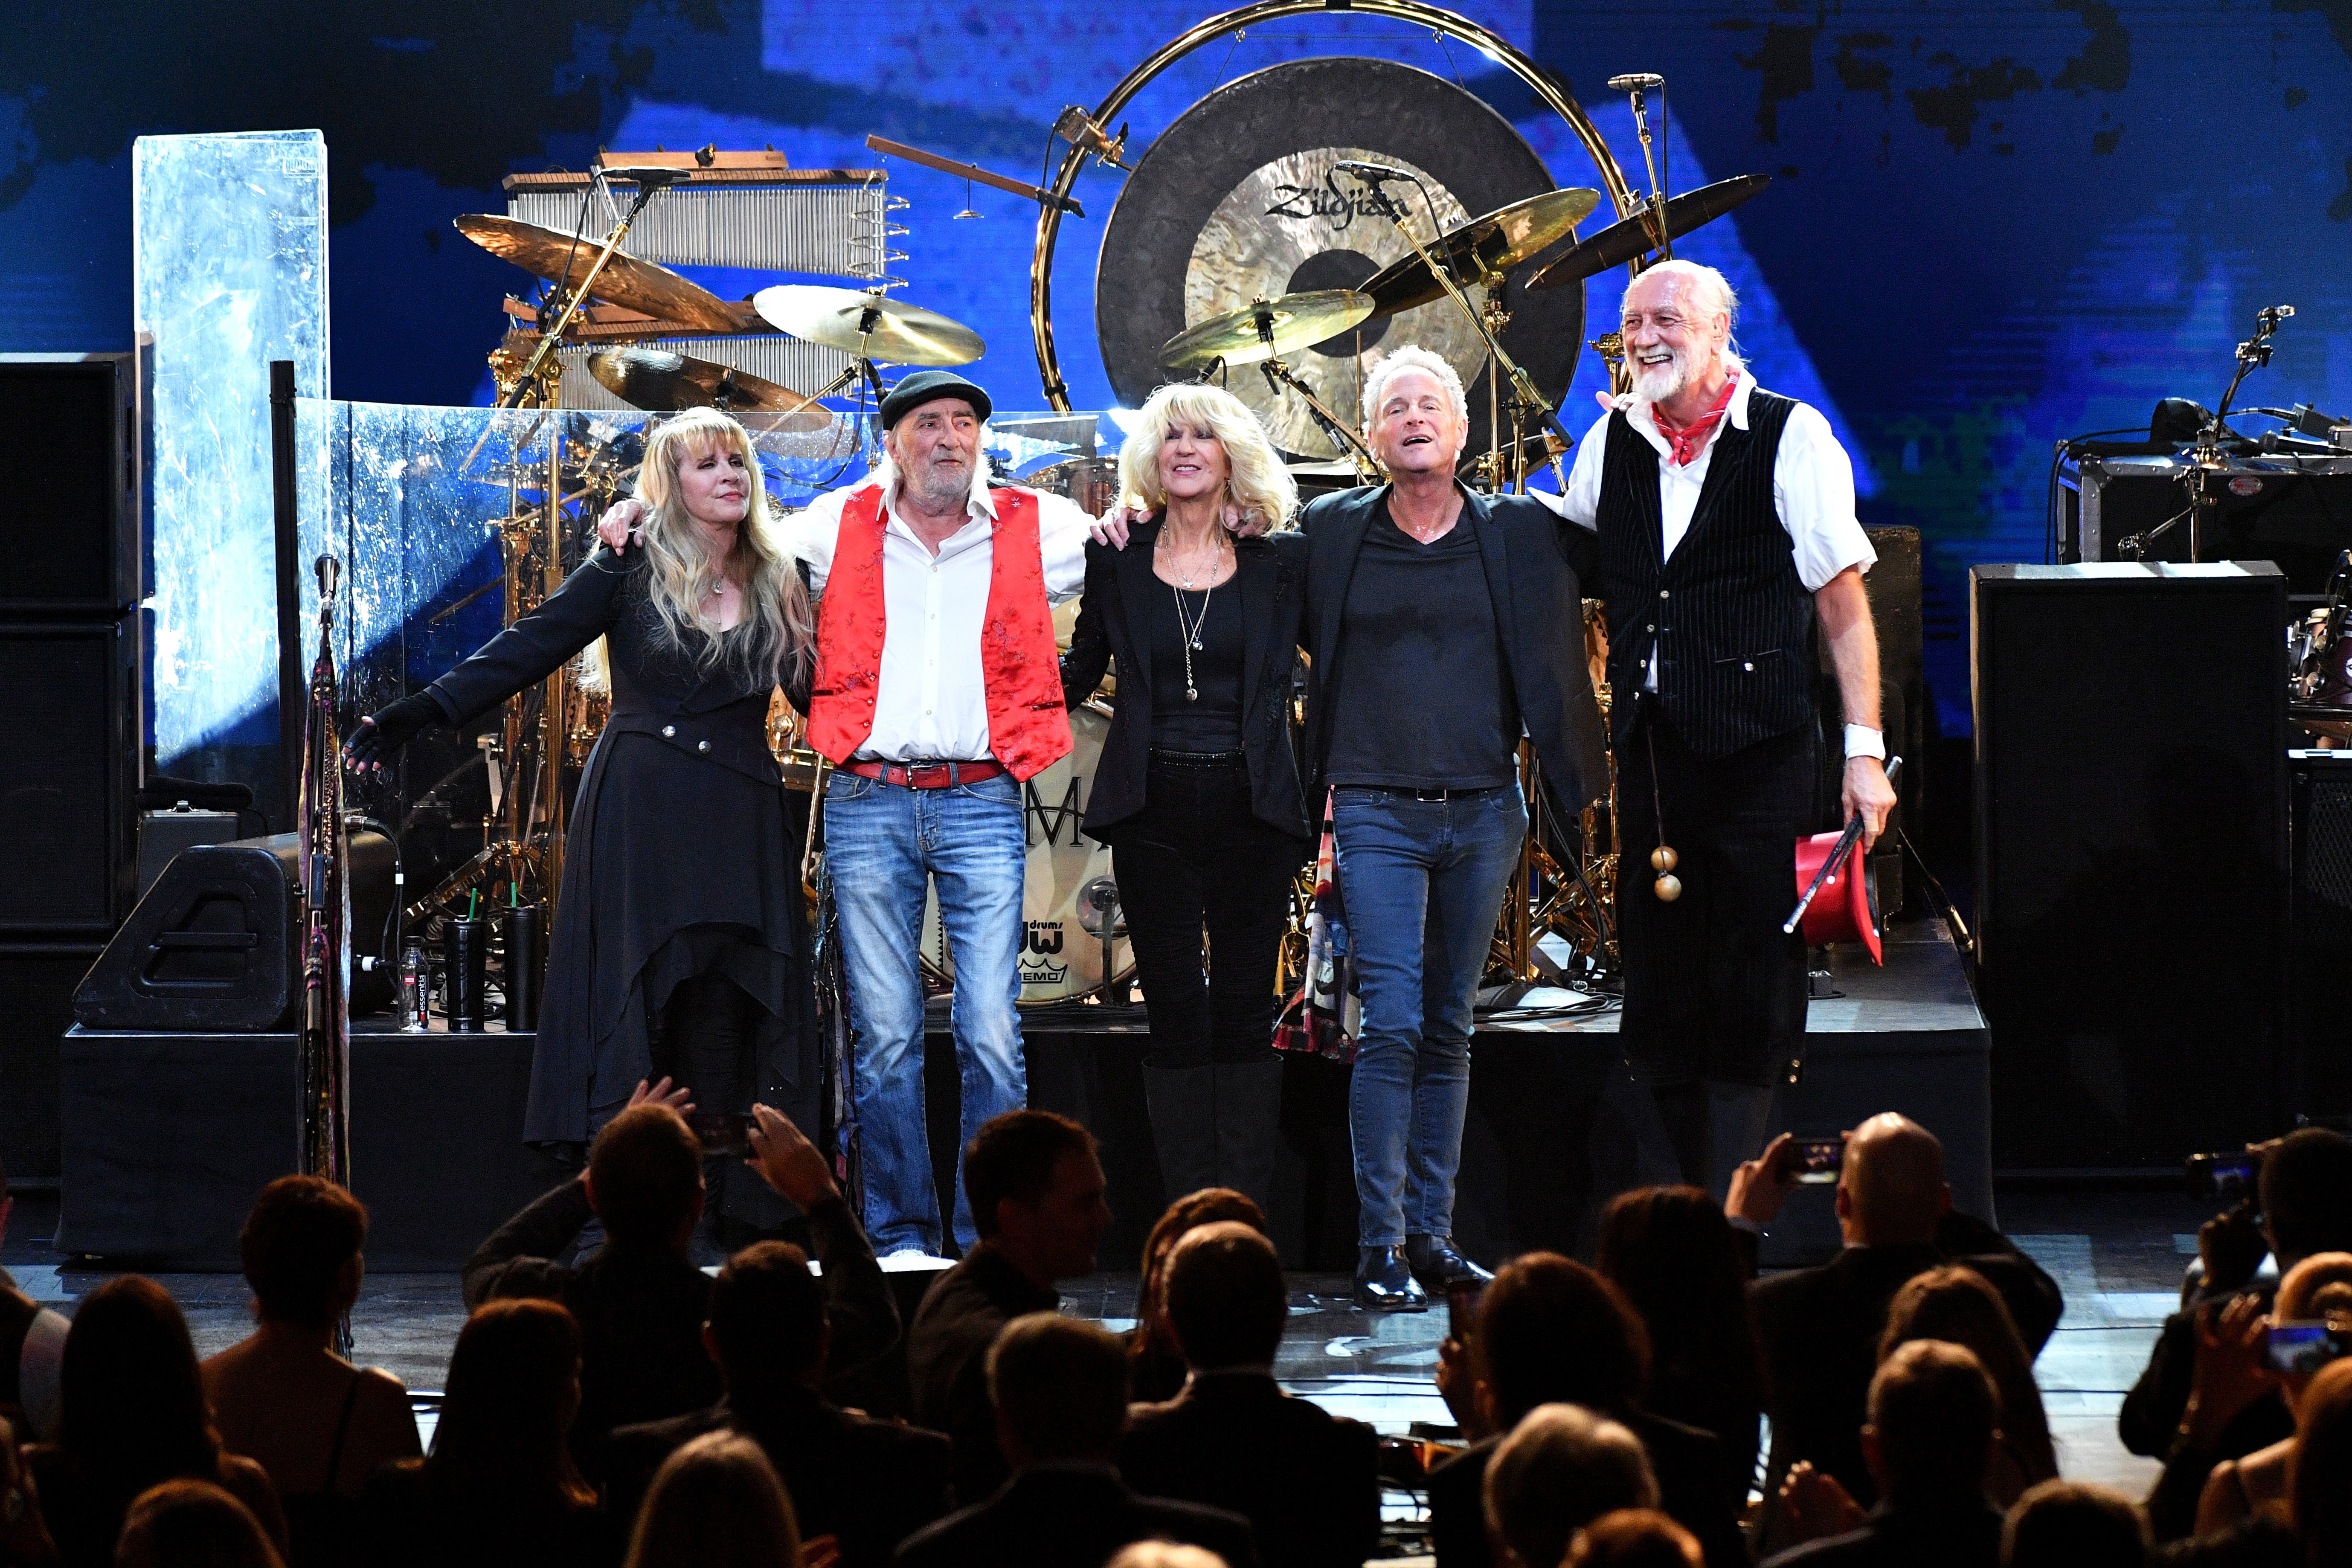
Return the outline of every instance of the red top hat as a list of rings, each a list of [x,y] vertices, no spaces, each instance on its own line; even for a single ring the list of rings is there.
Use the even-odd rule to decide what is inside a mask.
[[[1884,963],[1876,914],[1874,890],[1859,843],[1825,881],[1802,916],[1801,929],[1805,943],[1816,947],[1859,941],[1866,947],[1874,963]],[[1833,830],[1796,840],[1794,848],[1795,887],[1801,898],[1843,837]]]

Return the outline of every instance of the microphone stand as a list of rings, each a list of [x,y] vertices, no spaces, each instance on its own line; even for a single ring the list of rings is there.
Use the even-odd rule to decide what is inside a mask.
[[[544,375],[561,342],[562,334],[590,297],[591,289],[642,212],[656,194],[685,175],[684,169],[632,168],[629,175],[638,185],[638,192],[627,213],[619,221],[580,284],[570,293],[552,326],[542,322],[540,343],[494,407],[515,408]],[[542,395],[542,402],[551,405],[555,400],[551,395]]]

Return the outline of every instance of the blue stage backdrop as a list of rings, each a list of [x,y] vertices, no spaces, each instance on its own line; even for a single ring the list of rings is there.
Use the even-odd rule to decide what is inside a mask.
[[[1762,383],[1820,403],[1854,450],[1867,521],[1920,527],[1927,548],[1928,679],[1945,733],[1967,727],[1965,568],[1974,562],[2042,559],[2050,443],[2091,429],[2143,425],[2158,396],[2217,397],[2256,307],[2298,305],[2252,400],[2352,410],[2352,12],[2339,0],[2127,5],[1993,0],[1969,5],[1467,0],[1464,12],[1561,74],[1639,183],[1624,103],[1601,85],[1611,73],[1654,69],[1669,78],[1675,186],[1755,171],[1776,176],[1767,193],[1682,248],[1726,268],[1747,297],[1741,336]],[[597,147],[775,146],[798,165],[869,165],[868,132],[1034,178],[1062,106],[1094,103],[1150,52],[1211,12],[1197,1],[564,0],[190,5],[100,0],[13,18],[0,71],[0,350],[78,351],[131,347],[131,140],[143,133],[319,128],[330,151],[332,391],[341,398],[431,405],[488,401],[482,364],[518,275],[457,237],[452,216],[504,208],[497,183],[507,173],[584,165]],[[973,324],[992,345],[980,371],[1005,406],[1042,406],[1026,312],[1034,208],[982,187],[966,221],[964,182],[892,162],[889,188],[908,199],[905,295]],[[1304,55],[1378,55],[1459,81],[1515,123],[1564,185],[1595,183],[1580,145],[1496,61],[1400,24],[1337,12],[1269,25],[1199,52],[1131,106],[1136,150],[1216,84]],[[1055,278],[1056,336],[1077,406],[1113,401],[1094,345],[1094,253],[1123,175],[1090,167],[1077,188],[1093,218],[1065,225]],[[1590,286],[1591,321],[1613,313],[1622,273]],[[1580,428],[1599,372],[1587,356],[1570,420]],[[705,278],[730,296],[772,279]]]

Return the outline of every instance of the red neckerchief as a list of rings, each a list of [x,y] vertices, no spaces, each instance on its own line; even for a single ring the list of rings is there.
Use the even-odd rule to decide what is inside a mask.
[[[1733,371],[1727,375],[1724,388],[1711,408],[1686,426],[1678,426],[1670,423],[1658,405],[1652,404],[1652,417],[1654,426],[1670,445],[1672,459],[1677,466],[1687,466],[1698,457],[1712,428],[1725,415],[1738,381],[1738,371]]]

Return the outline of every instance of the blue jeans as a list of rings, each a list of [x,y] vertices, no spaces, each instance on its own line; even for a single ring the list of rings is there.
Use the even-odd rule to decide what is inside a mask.
[[[941,1225],[928,1136],[923,1070],[923,998],[918,962],[928,882],[934,882],[955,969],[951,1025],[961,1074],[961,1110],[952,1232],[965,1250],[977,1239],[961,1172],[961,1150],[984,1121],[1026,1104],[1025,1064],[1016,1002],[1020,990],[1017,960],[1024,931],[1024,822],[1019,784],[1008,774],[945,788],[919,790],[835,771],[827,781],[824,836],[848,983],[865,1223],[877,1255],[911,1247],[941,1252]]]
[[[1408,1234],[1449,1237],[1467,1101],[1474,996],[1494,935],[1503,895],[1518,861],[1528,820],[1520,790],[1516,785],[1429,802],[1409,793],[1346,785],[1337,789],[1334,825],[1339,878],[1361,996],[1361,1023],[1350,1088],[1349,1114],[1360,1206],[1360,1243],[1365,1247],[1401,1246]]]

